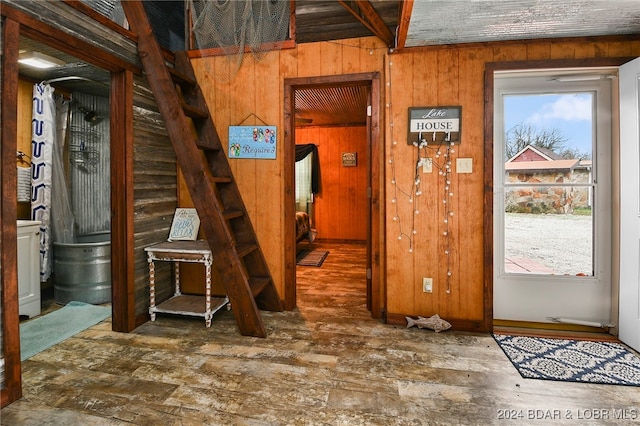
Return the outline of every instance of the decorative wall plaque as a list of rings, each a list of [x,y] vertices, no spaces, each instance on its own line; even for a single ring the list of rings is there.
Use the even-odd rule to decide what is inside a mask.
[[[342,153],[342,163],[343,167],[356,167],[357,165],[357,153],[355,152],[346,152]]]
[[[461,125],[461,106],[445,107],[409,107],[408,145],[419,144],[424,141],[428,144],[437,144],[460,143]]]
[[[229,126],[229,147],[228,158],[272,159],[276,159],[276,126]]]

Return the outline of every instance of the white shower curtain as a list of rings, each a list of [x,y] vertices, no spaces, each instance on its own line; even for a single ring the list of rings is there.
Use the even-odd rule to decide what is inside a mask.
[[[55,97],[56,124],[55,149],[53,149],[52,162],[52,169],[50,235],[53,243],[65,243],[67,244],[75,242],[75,218],[72,210],[70,194],[64,162],[65,142],[66,144],[70,112],[70,107],[71,99],[59,95]]]
[[[32,186],[31,209],[31,219],[40,221],[40,282],[47,281],[51,273],[51,237],[50,232],[51,198],[52,164],[55,133],[55,102],[53,98],[54,89],[48,84],[39,83],[34,85],[33,94],[32,143]]]
[[[75,219],[72,212],[63,159],[63,155],[69,118],[69,106],[70,100],[60,96],[54,97],[54,88],[47,84],[40,83],[34,86],[33,107],[32,158],[32,186],[31,219],[41,221],[40,232],[40,272],[41,282],[45,282],[50,277],[52,270],[52,242],[71,243],[75,242]]]

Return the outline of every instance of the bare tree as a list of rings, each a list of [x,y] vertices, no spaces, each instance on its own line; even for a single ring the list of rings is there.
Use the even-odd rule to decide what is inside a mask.
[[[565,159],[574,159],[587,160],[591,159],[591,154],[580,151],[578,148],[566,148],[559,152],[560,156]]]
[[[565,144],[568,140],[559,129],[555,128],[551,129],[543,128],[542,129],[526,123],[521,123],[508,130],[506,136],[505,153],[507,159],[511,158],[528,145],[544,148],[563,156],[563,151],[572,151],[565,148]]]

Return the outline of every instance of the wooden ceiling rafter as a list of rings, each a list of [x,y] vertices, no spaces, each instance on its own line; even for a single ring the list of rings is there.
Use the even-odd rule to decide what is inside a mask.
[[[387,47],[395,47],[395,36],[389,29],[382,18],[368,0],[338,0],[340,4],[365,26],[376,36],[382,40]]]
[[[413,8],[414,0],[405,0],[400,3],[399,19],[398,26],[396,45],[396,49],[400,49],[404,48],[406,43],[411,16]]]

